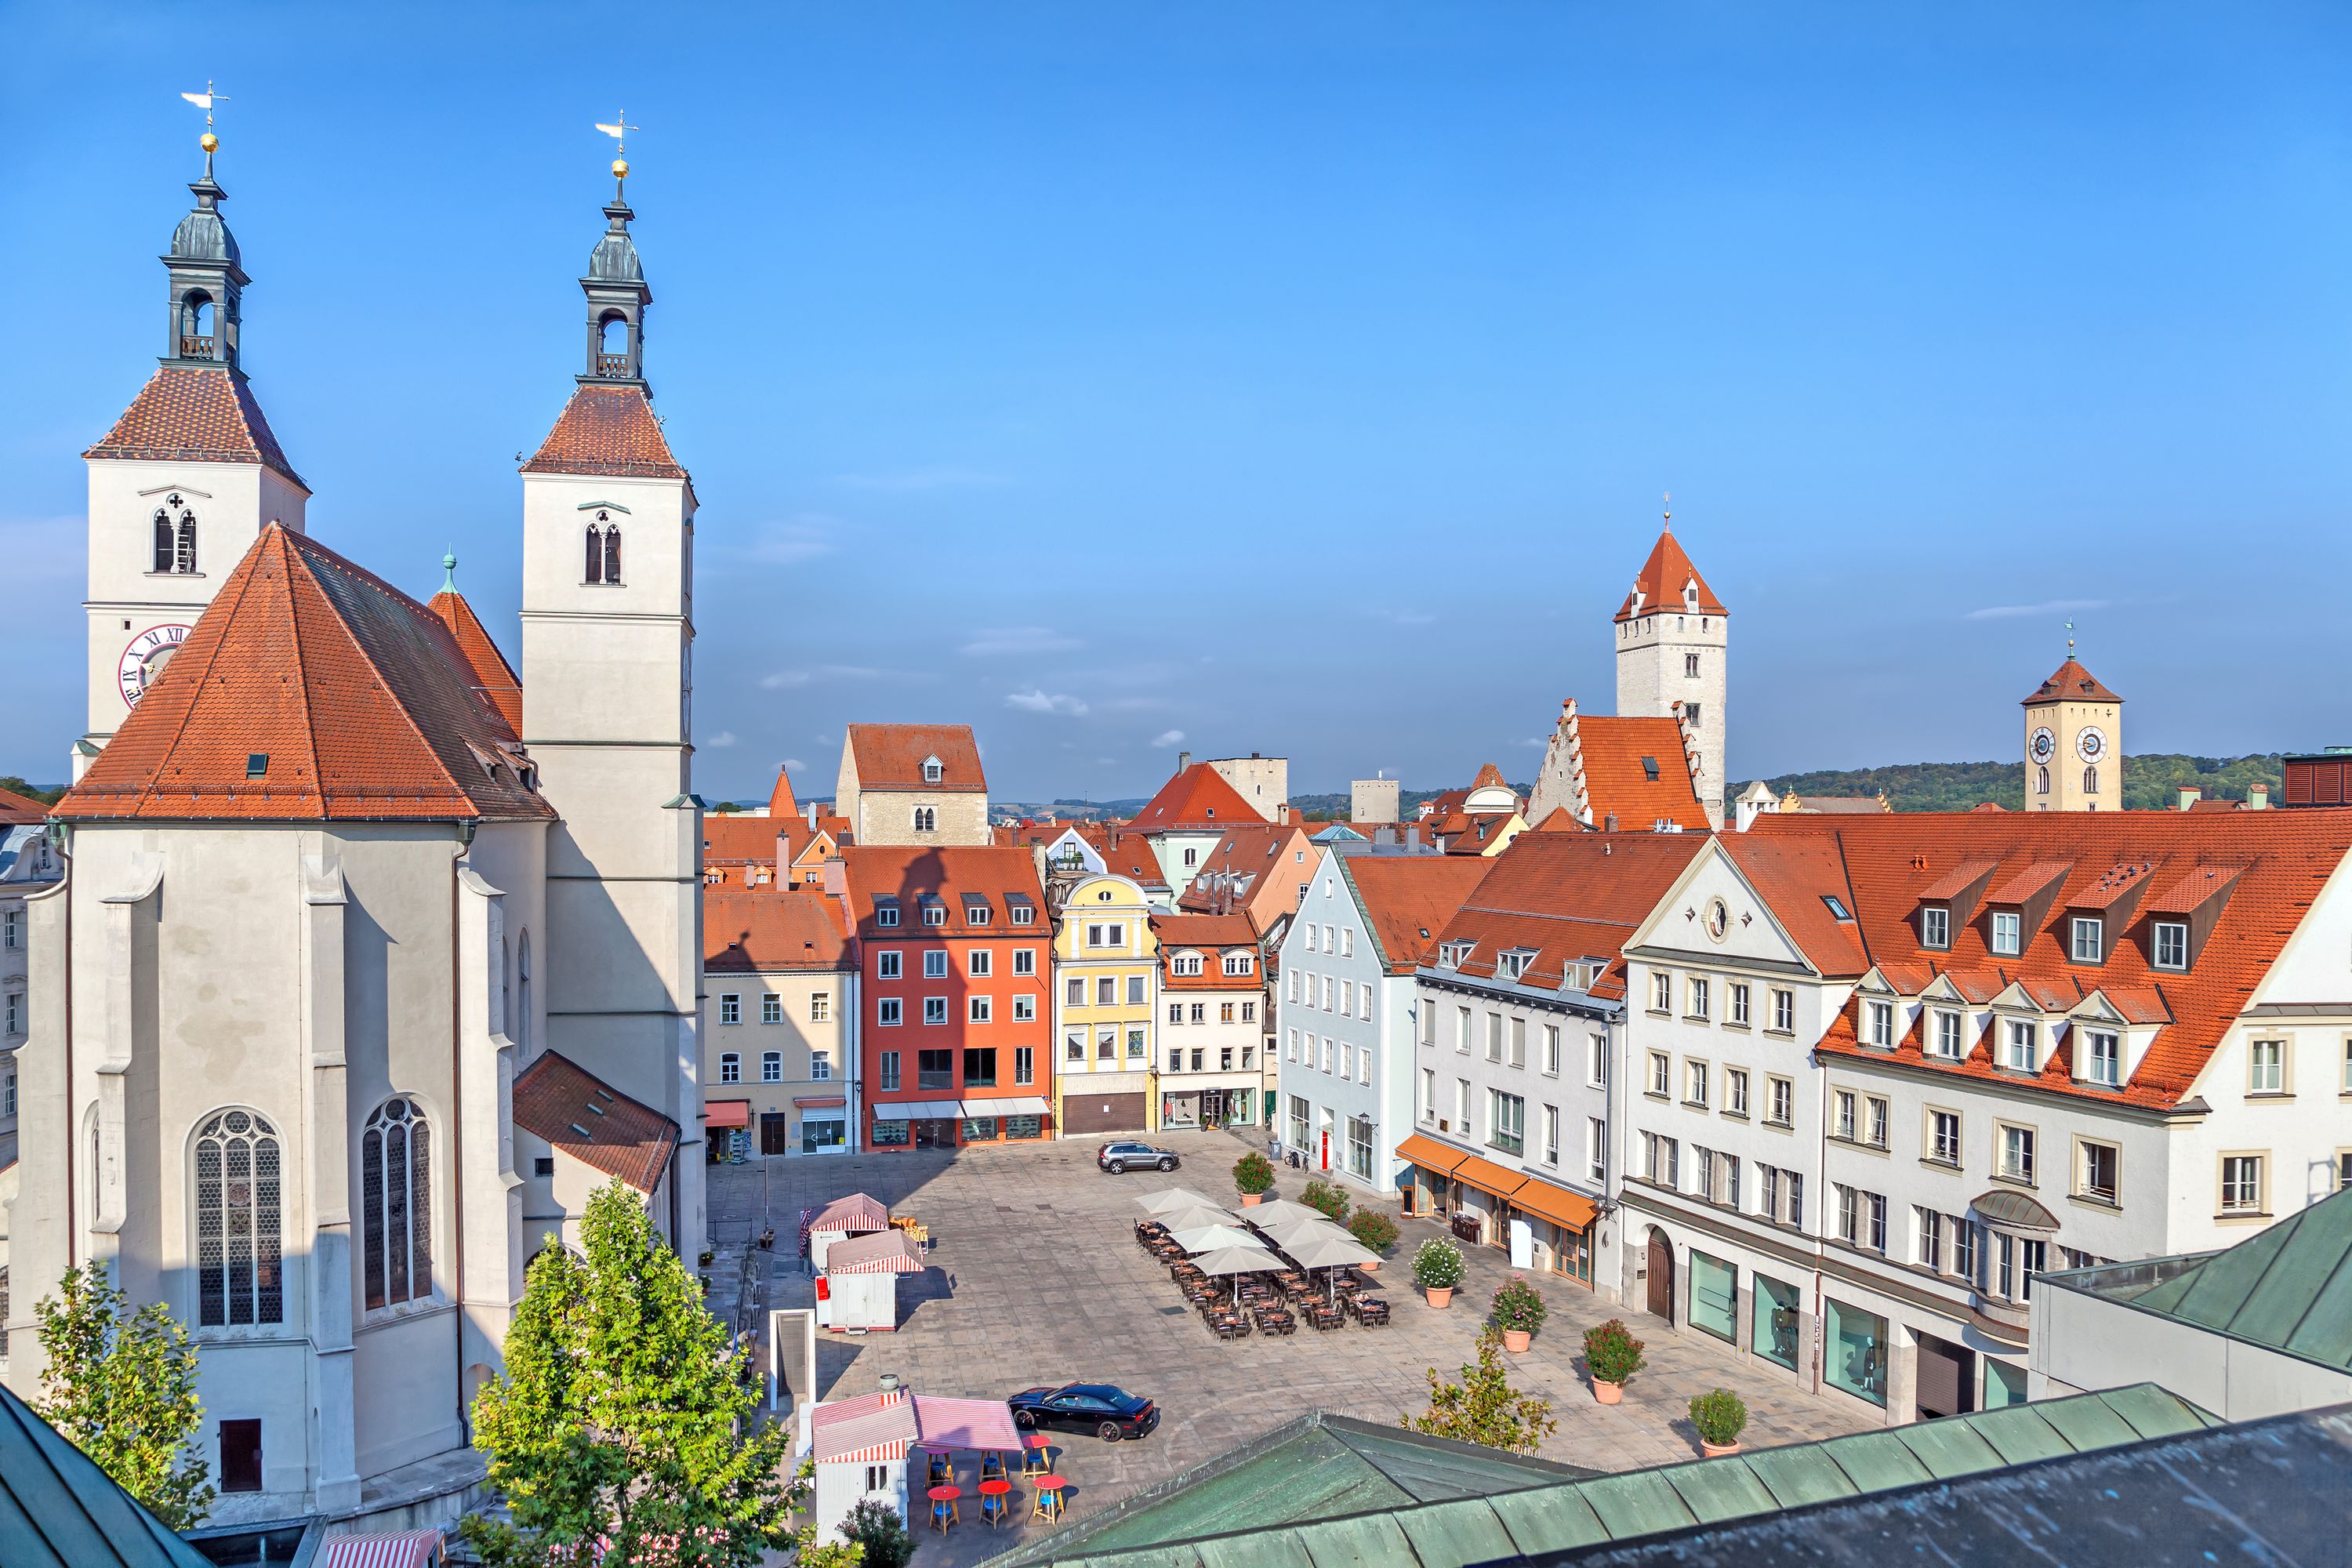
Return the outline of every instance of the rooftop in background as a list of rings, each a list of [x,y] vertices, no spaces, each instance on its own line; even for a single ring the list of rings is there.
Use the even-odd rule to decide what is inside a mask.
[[[1129,823],[1130,829],[1141,833],[1184,829],[1209,831],[1239,825],[1260,825],[1266,821],[1209,763],[1192,763],[1171,777]]]
[[[1643,615],[1669,611],[1721,616],[1728,614],[1698,574],[1670,529],[1662,531],[1615,618],[1619,623]]]
[[[1336,853],[1333,857],[1367,912],[1369,931],[1388,974],[1409,974],[1429,960],[1447,923],[1493,865],[1482,858]]]
[[[173,1532],[14,1393],[0,1385],[0,1559],[10,1568],[209,1568],[205,1558]]]
[[[986,791],[986,779],[974,736],[969,724],[855,723],[847,726],[844,745],[855,762],[856,782],[860,790]],[[941,766],[937,781],[925,780],[924,763],[935,757]]]
[[[2124,700],[2107,689],[2071,655],[2032,694],[2022,700],[2021,705],[2031,706],[2057,701],[2073,700],[2121,703]]]
[[[680,1136],[679,1125],[650,1107],[615,1090],[557,1051],[544,1050],[514,1078],[511,1092],[513,1123],[549,1142],[554,1148],[646,1194],[654,1193]]]
[[[842,902],[813,889],[789,889],[774,887],[750,891],[707,887],[702,900],[706,970],[712,973],[748,973],[805,970],[828,971],[852,966]]]

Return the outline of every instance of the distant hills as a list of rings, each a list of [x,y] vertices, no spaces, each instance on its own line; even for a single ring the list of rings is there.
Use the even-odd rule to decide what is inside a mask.
[[[1895,811],[1965,811],[1989,800],[2013,811],[2024,806],[2023,766],[2019,763],[1981,762],[1903,764],[1875,768],[1818,771],[1777,776],[1766,781],[1776,794],[1830,796],[1874,796],[1883,791]],[[2281,795],[2283,770],[2279,754],[2258,754],[2231,759],[2162,753],[2126,757],[2124,764],[2124,808],[2154,809],[2175,807],[2180,785],[2199,785],[2207,799],[2244,800],[2252,784],[2266,784],[2275,805]],[[1745,781],[1733,788],[1734,796],[1748,786]]]

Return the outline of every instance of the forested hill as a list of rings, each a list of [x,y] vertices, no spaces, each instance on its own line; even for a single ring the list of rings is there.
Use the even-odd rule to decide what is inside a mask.
[[[1895,811],[1965,811],[1989,799],[2011,810],[2023,809],[2023,768],[2021,763],[1985,762],[1906,764],[1852,770],[1827,770],[1776,776],[1766,781],[1776,794],[1830,796],[1873,796],[1883,791]],[[2218,759],[2176,754],[2150,754],[2125,758],[2125,809],[2168,808],[2176,805],[2180,785],[2199,785],[2208,799],[2244,800],[2250,784],[2267,784],[2274,805],[2281,796],[2282,766],[2277,753]],[[1744,782],[1733,789],[1734,795],[1748,786]]]

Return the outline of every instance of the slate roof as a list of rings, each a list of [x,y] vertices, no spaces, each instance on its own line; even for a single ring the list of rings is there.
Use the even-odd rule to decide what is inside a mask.
[[[541,447],[520,470],[524,473],[556,473],[593,476],[688,479],[688,474],[675,458],[643,386],[584,384],[578,386]]]
[[[552,818],[554,811],[521,778],[526,760],[510,725],[488,695],[449,627],[434,611],[308,537],[274,523],[266,525],[173,658],[54,814],[68,820],[119,818],[310,821]]]
[[[2346,1372],[2352,1372],[2352,1189],[2346,1189],[2296,1212],[2247,1239],[2168,1277],[2146,1292],[2128,1298],[2134,1307],[2284,1352]]]
[[[0,1385],[0,1563],[10,1568],[209,1568],[206,1559],[176,1535],[5,1385]]]
[[[1622,622],[1647,614],[1685,611],[1685,588],[1691,585],[1696,589],[1696,602],[1689,606],[1690,612],[1720,615],[1727,613],[1698,574],[1678,541],[1669,531],[1664,531],[1634,581],[1633,586],[1614,619]]]
[[[290,465],[245,379],[227,369],[168,365],[158,368],[102,440],[83,452],[86,458],[165,461],[185,460],[258,464],[308,490]]]
[[[855,760],[859,790],[986,791],[986,778],[973,733],[969,725],[887,724],[858,723],[847,726],[844,743]],[[943,764],[939,783],[924,782],[921,763],[934,754]]]
[[[702,900],[706,972],[716,973],[841,970],[855,966],[840,901],[813,889],[783,889],[772,886],[750,891],[706,886]]]
[[[1208,830],[1240,825],[1263,825],[1266,821],[1211,764],[1195,763],[1173,775],[1133,818],[1129,826],[1139,834],[1188,828]]]
[[[511,1095],[512,1121],[562,1152],[645,1193],[653,1193],[680,1137],[680,1125],[656,1110],[615,1090],[558,1051],[544,1051],[514,1078]]]

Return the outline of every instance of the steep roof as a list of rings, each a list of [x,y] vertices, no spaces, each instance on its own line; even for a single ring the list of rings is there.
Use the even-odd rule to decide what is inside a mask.
[[[1334,857],[1364,910],[1389,974],[1408,974],[1428,961],[1449,921],[1493,864],[1483,858],[1438,856],[1358,854]]]
[[[1752,833],[1720,835],[1725,850],[1814,968],[1827,977],[1858,977],[1870,968],[1872,954],[1857,921],[1840,921],[1829,902],[1832,898],[1851,914],[1853,896],[1847,884],[1845,865],[1835,839],[1825,835],[1756,835]]]
[[[1159,940],[1163,961],[1180,948],[1214,952],[1228,947],[1257,947],[1258,934],[1253,921],[1244,914],[1178,913],[1152,915],[1150,924]],[[1202,979],[1224,977],[1203,975]]]
[[[0,823],[38,823],[46,819],[52,808],[37,800],[5,788],[0,788]]]
[[[1612,813],[1622,828],[1643,828],[1660,819],[1674,822],[1691,831],[1706,832],[1710,826],[1693,783],[1681,727],[1675,719],[1577,715],[1591,822],[1597,827]]]
[[[2032,694],[2022,700],[2021,705],[2028,707],[2062,700],[2083,700],[2121,703],[2124,700],[2107,689],[2071,655]]]
[[[2189,1097],[2211,1052],[2242,1010],[2352,847],[2352,809],[2315,809],[2203,815],[2179,812],[1904,814],[1837,818],[1761,816],[1748,833],[1724,838],[1744,868],[1763,849],[1789,858],[1800,844],[1808,896],[1769,899],[1788,923],[1823,921],[1817,892],[1844,882],[1853,940],[1880,966],[1906,963],[2021,984],[2045,1010],[2063,1011],[2097,990],[2147,1013],[2159,1003],[2170,1015],[2124,1085],[2112,1090],[2073,1079],[2073,1029],[2033,1082],[2046,1091],[2167,1110]],[[1948,950],[1922,945],[1918,909],[1963,866],[1991,861],[1987,890],[1966,919],[1952,920]],[[2184,973],[2151,964],[2149,921],[2193,911],[2210,922]],[[1994,1067],[1988,1037],[1957,1063],[1925,1055],[1917,1026],[1892,1052],[1906,1068],[2016,1082],[2022,1075]],[[2107,954],[2100,963],[2075,963],[2069,955],[2067,921],[2089,907],[2108,910]],[[2001,906],[2031,916],[2017,955],[1995,955],[1989,949],[1990,910]],[[1883,1059],[1889,1053],[1859,1046],[1852,1004],[1823,1036],[1822,1052]],[[2150,892],[2135,906],[2104,904],[2122,868]],[[1798,934],[1811,954],[1817,939]]]
[[[772,788],[768,805],[769,815],[772,819],[799,815],[799,810],[789,776],[789,770],[780,765],[776,783]]]
[[[476,687],[499,710],[511,731],[519,736],[523,714],[520,679],[462,595],[446,588],[428,602],[428,607],[447,625],[476,679]]]
[[[674,457],[644,388],[631,385],[583,384],[577,387],[538,451],[522,467],[520,472],[683,479],[689,476]]]
[[[1043,910],[1043,891],[1030,849],[1020,847],[976,846],[855,846],[843,848],[847,893],[858,934],[870,938],[905,941],[949,937],[1051,935]],[[919,910],[933,899],[945,907],[946,921],[940,926],[926,926]],[[1024,901],[1038,910],[1028,925],[1013,925],[1007,911],[1013,903]],[[878,927],[874,915],[877,903],[894,904],[900,912],[896,927]],[[985,902],[987,920],[980,922],[968,918],[973,898]]]
[[[244,378],[226,369],[168,365],[158,368],[102,440],[84,452],[85,458],[253,463],[268,468],[308,490],[289,464]]]
[[[1110,832],[1096,844],[1108,872],[1129,878],[1149,891],[1166,889],[1169,885],[1164,871],[1149,838],[1141,833],[1121,828]]]
[[[1483,765],[1474,779],[1470,790],[1475,790],[1486,787],[1497,787],[1507,789],[1510,787],[1498,767],[1489,761]]]
[[[1239,825],[1264,824],[1265,820],[1212,765],[1204,763],[1192,764],[1172,776],[1130,822],[1130,828],[1141,834],[1190,828],[1206,830]]]
[[[1308,873],[1313,856],[1299,860],[1296,855],[1306,852],[1308,840],[1305,828],[1297,824],[1258,823],[1234,826],[1202,856],[1192,880],[1178,901],[1181,910],[1206,910],[1222,876],[1233,879],[1234,898],[1245,899],[1258,889],[1261,877],[1279,873],[1276,879],[1293,887]]]
[[[1696,589],[1696,600],[1687,605],[1689,612],[1720,615],[1728,614],[1700,576],[1676,538],[1668,530],[1663,531],[1635,579],[1631,591],[1614,619],[1622,622],[1644,614],[1685,610],[1685,587]]]
[[[648,1194],[654,1191],[680,1137],[680,1126],[654,1109],[616,1091],[558,1051],[544,1050],[513,1079],[511,1098],[512,1122],[564,1152]]]
[[[988,785],[971,727],[961,724],[858,723],[847,726],[844,744],[855,760],[859,790],[985,791]],[[935,755],[943,768],[938,784],[925,783],[921,764]]]
[[[179,1537],[10,1390],[0,1385],[0,1557],[12,1568],[208,1568],[206,1559]]]
[[[705,969],[709,972],[830,971],[851,967],[854,962],[839,901],[815,890],[769,888],[752,890],[706,887],[703,897]]]
[[[421,820],[550,818],[555,814],[517,771],[527,760],[501,711],[478,689],[478,676],[446,623],[430,609],[308,537],[273,523],[266,525],[176,653],[55,813],[68,819]]]
[[[1614,962],[1623,944],[1709,839],[1699,834],[1618,833],[1521,834],[1498,857],[1438,935],[1443,943],[1475,943],[1455,972],[1475,977],[1494,978],[1498,955],[1505,951],[1534,950],[1521,984],[1539,987],[1559,987],[1567,964],[1593,957]],[[1612,973],[1606,994],[1622,994],[1622,973]]]

